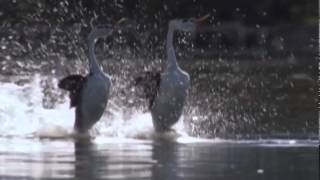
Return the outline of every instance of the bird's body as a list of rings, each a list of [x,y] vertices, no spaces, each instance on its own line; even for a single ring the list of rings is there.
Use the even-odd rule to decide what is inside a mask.
[[[188,74],[179,68],[174,70],[168,70],[164,71],[161,75],[159,87],[157,94],[150,109],[155,129],[160,132],[164,131],[168,131],[179,119],[182,113],[183,107],[185,103],[189,86],[190,86],[190,79]]]
[[[110,78],[101,74],[88,74],[85,78],[79,97],[78,102],[76,109],[76,113],[75,128],[78,132],[82,133],[85,132],[93,126],[101,117],[107,105],[111,83]]]
[[[69,91],[70,95],[70,103],[71,107],[75,107],[75,119],[74,128],[77,133],[86,133],[101,117],[107,105],[111,83],[109,76],[104,74],[99,67],[96,60],[95,54],[95,50],[94,45],[96,38],[107,36],[112,33],[112,29],[99,29],[93,28],[88,37],[89,49],[88,57],[89,61],[89,74],[84,77],[80,75],[70,75],[59,81],[58,87]]]
[[[144,88],[146,98],[149,100],[149,109],[151,112],[154,127],[156,131],[160,132],[169,131],[174,124],[178,121],[182,113],[183,109],[187,96],[188,89],[190,85],[190,78],[187,72],[183,71],[179,66],[177,62],[174,50],[173,42],[174,32],[177,30],[185,31],[189,31],[193,32],[196,28],[196,23],[201,21],[207,18],[209,16],[205,16],[198,20],[196,19],[192,19],[188,21],[180,20],[170,20],[169,25],[167,36],[166,46],[167,54],[167,66],[163,72],[161,73],[146,72],[141,76],[136,79],[136,85],[142,85]]]

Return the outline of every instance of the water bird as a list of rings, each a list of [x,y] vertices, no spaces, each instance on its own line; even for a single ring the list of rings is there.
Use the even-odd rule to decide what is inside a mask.
[[[59,81],[58,86],[60,88],[69,91],[70,103],[70,107],[75,107],[75,118],[74,129],[76,133],[82,134],[87,133],[90,128],[100,119],[107,105],[111,85],[111,81],[109,75],[104,73],[100,68],[97,62],[95,54],[95,41],[99,38],[107,37],[111,35],[115,29],[119,27],[119,24],[125,19],[123,18],[118,21],[114,27],[94,27],[91,20],[91,31],[88,36],[88,53],[89,73],[85,76],[79,75],[79,74],[67,76]]]
[[[151,112],[154,127],[157,132],[163,132],[170,131],[172,126],[178,121],[182,113],[183,107],[185,103],[188,89],[190,85],[190,79],[189,74],[180,68],[177,62],[173,43],[174,33],[175,31],[194,32],[196,31],[198,25],[203,21],[209,17],[209,14],[199,18],[179,19],[174,19],[169,21],[166,43],[167,63],[166,67],[163,72],[149,71],[144,72],[136,77],[134,81],[136,86],[144,87],[143,88],[145,98],[149,101],[149,109]]]

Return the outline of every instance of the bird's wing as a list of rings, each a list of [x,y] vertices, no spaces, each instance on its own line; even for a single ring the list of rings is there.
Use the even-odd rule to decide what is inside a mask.
[[[71,75],[59,80],[58,87],[65,90],[69,91],[70,103],[70,107],[74,107],[78,105],[78,101],[81,90],[86,79],[86,78],[80,75]]]
[[[159,89],[160,83],[160,72],[148,71],[142,73],[137,77],[136,77],[134,81],[136,86],[142,86],[143,88],[144,93],[145,97],[149,102],[149,109],[150,109],[156,96]]]

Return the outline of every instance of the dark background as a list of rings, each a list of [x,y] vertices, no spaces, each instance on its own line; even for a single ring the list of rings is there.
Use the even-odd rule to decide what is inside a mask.
[[[179,1],[167,0],[139,0],[135,1],[127,0],[68,0],[64,1],[48,0],[37,1],[29,0],[22,1],[16,0],[1,0],[0,5],[0,35],[2,39],[1,44],[9,44],[8,48],[14,48],[13,56],[25,56],[30,54],[39,58],[45,58],[49,54],[40,51],[44,48],[41,44],[45,44],[46,52],[59,53],[68,57],[76,56],[76,47],[82,44],[81,39],[85,38],[89,30],[88,25],[91,19],[95,19],[95,24],[112,23],[123,17],[127,18],[132,28],[123,34],[121,40],[117,39],[118,45],[123,48],[131,47],[130,55],[146,57],[162,57],[162,53],[168,20],[175,18],[183,18],[196,17],[207,14],[211,15],[210,19],[201,27],[195,41],[194,53],[203,56],[216,56],[223,57],[248,56],[252,57],[269,56],[290,56],[294,51],[294,55],[316,56],[318,41],[318,1],[314,0],[303,1],[297,0],[263,0],[259,1],[249,0],[236,1],[232,0],[217,1],[207,0],[183,0]],[[2,52],[0,54],[5,54],[11,52],[6,50]],[[14,39],[20,45],[12,44]],[[24,46],[24,51],[17,46]],[[80,31],[80,40],[78,36],[77,31]],[[199,51],[203,47],[206,51]],[[11,39],[7,38],[12,35]]]
[[[135,0],[71,0],[67,1],[47,0],[38,1],[28,0],[0,0],[0,75],[30,75],[42,72],[45,76],[52,75],[57,78],[74,73],[84,73],[86,69],[86,38],[90,30],[89,23],[92,18],[95,25],[112,24],[124,16],[127,20],[123,30],[104,40],[98,41],[96,51],[100,63],[113,77],[113,89],[112,98],[122,107],[138,107],[139,102],[128,103],[128,98],[134,96],[125,94],[127,82],[142,69],[159,69],[165,60],[165,37],[169,19],[197,17],[207,14],[212,16],[200,26],[196,34],[186,36],[182,33],[176,33],[175,46],[179,63],[190,75],[192,85],[185,111],[186,121],[191,134],[200,136],[239,137],[257,135],[285,136],[296,135],[300,137],[318,134],[319,128],[317,105],[318,101],[317,91],[318,73],[319,28],[318,15],[319,6],[316,0],[303,1],[299,0],[225,0],[221,1],[205,0]],[[42,104],[46,108],[54,108],[60,91],[54,89],[53,80],[44,78],[43,82],[45,97]]]
[[[309,23],[316,23],[318,14],[318,2],[309,0],[308,1],[292,0],[263,0],[259,1],[249,0],[236,1],[232,0],[217,1],[205,0],[182,0],[178,1],[160,0],[138,0],[134,1],[128,0],[80,0],[58,1],[53,0],[41,1],[37,1],[27,0],[23,1],[13,0],[2,0],[0,3],[2,12],[0,20],[3,22],[9,22],[14,24],[23,23],[46,22],[52,24],[87,22],[92,16],[97,16],[102,19],[117,19],[121,17],[129,17],[137,20],[141,22],[146,22],[161,23],[158,21],[165,21],[172,18],[198,16],[207,13],[211,13],[214,17],[216,22],[227,21],[241,21],[246,24],[251,24],[272,25],[284,23],[298,23],[302,24]],[[235,11],[238,7],[239,11]]]

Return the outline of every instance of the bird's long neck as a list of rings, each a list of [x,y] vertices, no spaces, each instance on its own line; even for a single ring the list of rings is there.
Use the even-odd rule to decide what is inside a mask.
[[[167,68],[170,69],[177,69],[178,67],[178,66],[175,54],[175,50],[173,44],[173,40],[175,28],[169,25],[167,36],[166,44],[167,58]]]
[[[102,73],[101,69],[100,69],[96,59],[95,52],[95,41],[96,37],[94,37],[90,36],[88,40],[89,47],[87,48],[89,48],[88,53],[89,65],[89,69],[90,73]]]

